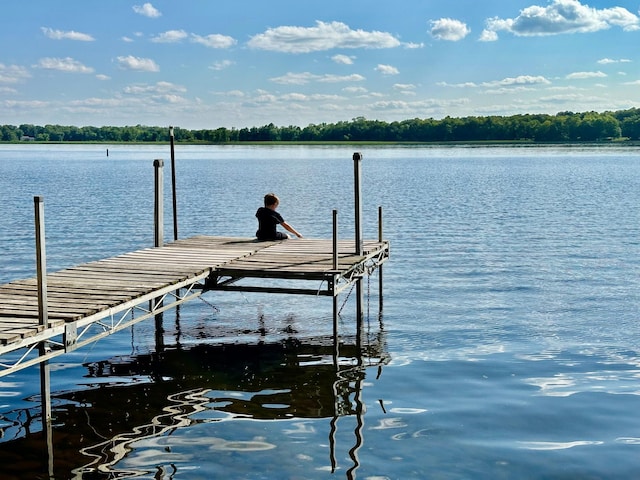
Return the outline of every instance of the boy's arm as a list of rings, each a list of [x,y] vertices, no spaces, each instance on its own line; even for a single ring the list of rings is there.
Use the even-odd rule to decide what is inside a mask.
[[[286,222],[282,222],[281,224],[283,228],[284,228],[295,235],[299,238],[302,238],[302,235],[298,232],[290,225]]]

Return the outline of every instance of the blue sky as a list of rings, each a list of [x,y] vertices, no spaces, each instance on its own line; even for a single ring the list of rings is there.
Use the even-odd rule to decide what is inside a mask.
[[[277,0],[171,0],[138,1],[34,0],[3,3],[0,36],[0,124],[129,125],[174,125],[186,128],[250,127],[272,123],[280,126],[343,121],[359,117],[389,121],[417,118],[497,115],[618,110],[640,106],[640,0],[462,0],[432,1],[324,0],[316,2]]]

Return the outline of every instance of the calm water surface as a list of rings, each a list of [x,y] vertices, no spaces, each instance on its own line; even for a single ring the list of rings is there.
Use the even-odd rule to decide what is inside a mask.
[[[391,261],[384,266],[384,313],[378,315],[377,274],[366,285],[365,336],[361,350],[356,349],[354,299],[344,294],[340,325],[343,342],[336,370],[331,340],[331,302],[325,298],[213,292],[164,315],[164,336],[159,344],[152,320],[52,361],[55,478],[246,479],[623,479],[640,477],[640,151],[626,147],[552,147],[363,148],[362,181],[365,238],[377,237],[377,206],[383,205],[385,237],[392,243]],[[48,268],[54,270],[148,246],[153,244],[153,159],[165,158],[166,238],[172,238],[169,147],[110,147],[108,158],[103,146],[28,146],[0,146],[0,281],[35,276],[33,195],[45,197]],[[177,147],[178,224],[181,238],[197,234],[252,236],[257,226],[253,215],[266,191],[279,193],[281,214],[307,237],[331,238],[332,210],[338,208],[341,239],[353,237],[353,148],[285,147]],[[40,433],[38,368],[31,368],[0,379],[0,478],[47,478]]]

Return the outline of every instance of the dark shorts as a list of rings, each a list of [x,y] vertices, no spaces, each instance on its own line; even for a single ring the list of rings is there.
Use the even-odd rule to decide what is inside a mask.
[[[277,231],[276,234],[275,238],[264,238],[258,237],[258,241],[264,241],[283,240],[288,239],[288,235],[285,233]]]

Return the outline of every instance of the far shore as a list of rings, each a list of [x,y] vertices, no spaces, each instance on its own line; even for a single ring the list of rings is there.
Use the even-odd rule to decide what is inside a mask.
[[[208,146],[562,146],[640,146],[640,140],[616,139],[614,140],[590,141],[574,141],[542,142],[530,140],[515,141],[511,140],[499,141],[484,141],[414,142],[372,141],[257,141],[235,142],[175,142],[175,145]],[[0,141],[0,145],[93,145],[112,146],[133,145],[137,146],[150,145],[169,145],[170,141],[152,142],[81,142],[59,141],[18,141],[6,142]]]

